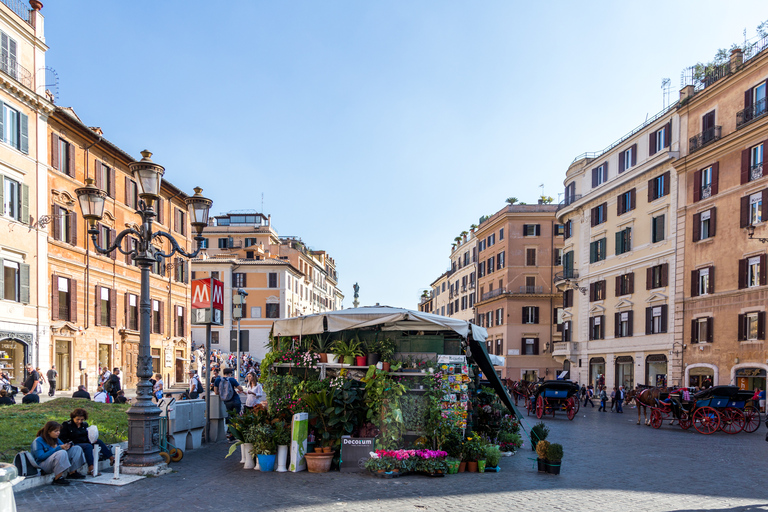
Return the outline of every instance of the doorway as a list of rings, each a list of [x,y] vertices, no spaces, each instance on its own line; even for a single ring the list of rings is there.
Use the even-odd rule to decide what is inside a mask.
[[[111,361],[111,345],[105,344],[99,344],[98,352],[99,372],[100,376],[104,369],[112,370]]]
[[[180,383],[184,381],[184,365],[183,350],[176,350],[175,369],[175,376],[176,378],[175,382]]]
[[[71,371],[71,340],[55,340],[55,362],[59,376],[57,382],[57,390],[66,390],[73,387]]]

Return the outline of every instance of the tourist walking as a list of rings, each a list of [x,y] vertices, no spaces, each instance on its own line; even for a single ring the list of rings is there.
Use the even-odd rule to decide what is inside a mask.
[[[616,404],[616,397],[617,387],[614,387],[613,391],[612,391],[610,396],[611,400],[611,411],[615,413],[614,409]]]
[[[604,386],[601,386],[599,396],[600,400],[600,404],[599,411],[606,412],[607,393]]]
[[[616,396],[616,408],[617,408],[616,412],[619,413],[623,413],[623,411],[622,404],[625,396],[624,387],[620,386],[617,391]]]
[[[592,385],[588,385],[590,386],[586,389],[585,401],[583,406],[586,407],[588,401],[590,403],[593,408],[594,408],[594,404],[592,400],[592,398],[594,395]]]
[[[55,393],[58,374],[56,370],[55,365],[52,365],[50,369],[48,370],[47,374],[47,378],[49,386],[49,390],[48,394],[50,397],[54,397]]]

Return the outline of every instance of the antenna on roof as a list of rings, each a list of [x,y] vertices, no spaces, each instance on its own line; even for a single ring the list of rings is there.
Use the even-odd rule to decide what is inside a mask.
[[[663,108],[667,108],[669,101],[669,97],[671,90],[671,78],[663,78],[661,83],[661,87],[663,96]]]
[[[264,195],[262,191],[261,198],[261,212],[263,215],[264,211]]]

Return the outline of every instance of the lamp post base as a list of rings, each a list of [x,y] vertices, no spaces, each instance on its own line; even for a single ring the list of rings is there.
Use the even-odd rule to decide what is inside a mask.
[[[162,462],[159,464],[148,466],[122,466],[121,470],[122,474],[145,476],[158,476],[170,473],[172,471],[168,464]]]
[[[124,463],[124,467],[148,467],[163,464],[164,460],[160,455],[160,409],[149,401],[143,401],[135,404],[126,412],[128,416],[128,446]]]

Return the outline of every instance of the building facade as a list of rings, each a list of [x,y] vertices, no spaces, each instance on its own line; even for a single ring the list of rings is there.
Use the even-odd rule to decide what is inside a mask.
[[[474,321],[475,315],[474,305],[476,301],[477,238],[475,234],[475,229],[471,229],[471,233],[465,234],[458,238],[452,248],[450,259],[451,263],[450,269],[446,275],[446,283],[448,291],[446,316],[466,321]]]
[[[477,265],[477,283],[476,322],[488,330],[487,347],[488,353],[504,357],[506,366],[496,368],[505,379],[534,381],[540,378],[555,378],[559,366],[552,357],[553,345],[562,338],[558,328],[558,309],[562,303],[562,294],[553,286],[555,272],[560,268],[563,242],[562,229],[554,217],[558,205],[538,204],[534,205],[509,205],[488,218],[483,218],[476,232],[478,260]]]
[[[765,388],[768,363],[765,342],[765,319],[768,294],[765,240],[768,236],[766,208],[768,201],[768,180],[763,157],[768,141],[768,112],[766,108],[766,89],[768,85],[768,40],[764,38],[745,52],[734,50],[729,61],[715,68],[701,80],[690,82],[681,92],[681,135],[683,156],[677,167],[679,179],[678,246],[685,251],[676,275],[678,301],[683,305],[676,312],[675,345],[683,348],[684,383],[699,387],[709,381],[715,384],[735,384],[744,389]],[[748,238],[753,229],[755,239]]]
[[[47,145],[51,150],[47,168],[47,190],[48,219],[47,227],[48,267],[45,281],[50,284],[45,296],[50,297],[51,346],[47,356],[59,372],[58,389],[68,390],[83,384],[95,391],[101,369],[121,368],[123,388],[135,388],[139,338],[140,270],[133,260],[116,250],[106,256],[95,251],[77,202],[76,189],[85,185],[86,178],[95,179],[95,185],[106,192],[104,216],[98,227],[98,243],[103,248],[109,247],[119,232],[128,227],[138,228],[140,217],[135,213],[138,206],[137,186],[127,166],[135,159],[104,138],[100,129],[86,126],[70,108],[57,107],[48,120]],[[181,258],[156,264],[151,274],[150,291],[152,303],[151,334],[150,338],[154,372],[162,374],[166,387],[184,382],[187,376],[190,354],[189,312],[190,306],[189,262]],[[163,179],[160,199],[156,207],[155,229],[170,232],[185,251],[193,251],[195,246],[185,203],[187,196],[168,181]],[[171,246],[165,239],[158,239],[157,248],[169,253]],[[127,252],[134,242],[126,237],[123,247]]]
[[[44,20],[39,10],[30,9],[21,3],[2,2],[0,6],[0,104],[2,122],[0,129],[0,263],[0,371],[8,373],[14,385],[20,386],[25,376],[25,364],[29,363],[46,371],[49,364],[50,331],[48,313],[46,233],[41,221],[47,213],[46,175],[48,158],[46,130],[47,118],[54,106],[45,92],[45,63]]]
[[[232,304],[232,298],[239,288],[247,293],[240,323],[241,350],[249,353],[259,360],[264,357],[270,331],[274,320],[342,309],[343,295],[338,287],[338,276],[335,262],[325,251],[309,249],[298,237],[280,237],[272,225],[271,216],[250,212],[233,212],[215,217],[203,233],[207,247],[203,254],[192,262],[193,279],[216,277],[224,282],[225,304]],[[224,325],[212,327],[212,348],[227,353],[237,351],[237,323],[233,318],[231,308],[225,306]],[[193,326],[193,342],[198,346],[205,344],[205,327]]]
[[[660,113],[602,152],[578,156],[568,169],[565,181],[565,198],[556,216],[564,227],[563,270],[557,274],[555,282],[563,292],[563,339],[555,347],[554,355],[571,373],[572,380],[595,385],[602,381],[610,389],[621,384],[630,389],[637,384],[666,386],[668,382],[680,382],[679,360],[669,361],[673,343],[673,316],[675,300],[677,184],[675,166],[680,150],[680,118],[673,106]]]

